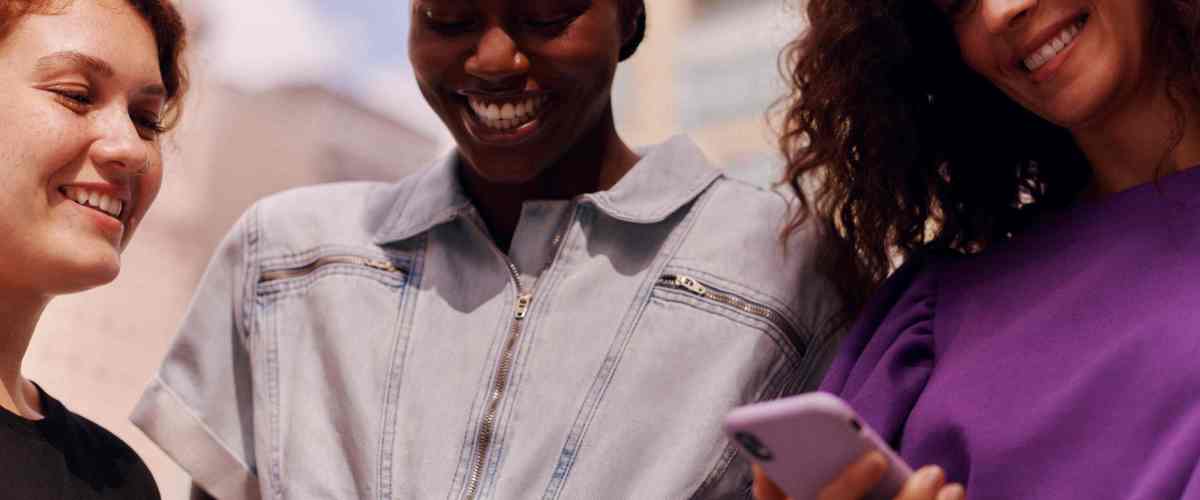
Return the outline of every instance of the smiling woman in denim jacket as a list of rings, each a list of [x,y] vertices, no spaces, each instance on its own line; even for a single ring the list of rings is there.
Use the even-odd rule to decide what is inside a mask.
[[[635,153],[615,131],[610,94],[617,63],[633,54],[647,26],[643,3],[635,0],[415,0],[409,51],[420,89],[456,139],[458,150],[429,168],[395,184],[355,183],[301,189],[264,199],[247,212],[217,251],[167,359],[132,418],[192,475],[195,484],[217,498],[721,498],[749,496],[750,469],[720,432],[721,417],[733,406],[804,390],[817,382],[830,341],[812,336],[837,308],[813,271],[810,233],[779,242],[788,206],[782,195],[726,178],[684,137]]]

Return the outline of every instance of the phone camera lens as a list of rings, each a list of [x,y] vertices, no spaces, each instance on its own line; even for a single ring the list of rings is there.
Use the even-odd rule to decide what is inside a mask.
[[[735,433],[735,438],[744,449],[753,456],[762,461],[769,461],[773,459],[773,455],[770,450],[757,439],[754,435],[743,432]]]
[[[862,425],[857,419],[851,418],[849,422],[851,427],[857,432],[861,432],[862,430]]]

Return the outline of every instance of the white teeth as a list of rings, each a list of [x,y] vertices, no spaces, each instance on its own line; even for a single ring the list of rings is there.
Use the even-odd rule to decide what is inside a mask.
[[[1044,65],[1071,43],[1079,33],[1083,25],[1084,21],[1080,21],[1073,24],[1064,29],[1061,33],[1037,50],[1023,61],[1026,68],[1030,71],[1035,71]]]
[[[79,204],[100,210],[110,215],[115,218],[119,218],[123,211],[124,205],[123,201],[108,195],[86,190],[78,187],[64,187],[63,192],[67,198]]]
[[[532,121],[537,115],[545,101],[545,97],[530,98],[517,101],[500,102],[496,101],[489,101],[476,97],[470,97],[468,101],[471,109],[483,124],[489,128],[500,130],[508,130],[517,128]]]

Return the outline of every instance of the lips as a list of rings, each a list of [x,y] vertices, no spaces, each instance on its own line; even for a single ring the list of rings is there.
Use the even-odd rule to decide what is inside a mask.
[[[505,131],[515,129],[532,121],[540,114],[547,100],[546,96],[535,96],[512,99],[494,99],[475,96],[468,96],[469,106],[481,123],[487,127],[499,131]]]
[[[1059,31],[1050,39],[1023,59],[1022,64],[1025,69],[1031,72],[1038,70],[1073,43],[1080,33],[1087,21],[1087,15],[1080,17]]]
[[[77,204],[104,214],[119,221],[125,210],[127,203],[118,196],[95,189],[79,186],[64,186],[59,190],[67,199]]]
[[[541,130],[544,119],[554,106],[554,101],[549,94],[542,92],[527,92],[499,95],[474,92],[460,92],[462,99],[462,111],[467,130],[476,139],[483,143],[499,146],[513,146],[531,139]]]

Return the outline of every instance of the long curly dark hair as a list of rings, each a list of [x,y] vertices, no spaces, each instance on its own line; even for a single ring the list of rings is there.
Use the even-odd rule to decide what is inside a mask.
[[[1091,169],[1069,133],[1022,108],[963,63],[950,20],[931,0],[808,0],[809,29],[785,49],[780,62],[792,90],[780,103],[785,111],[780,144],[787,161],[787,179],[801,198],[790,225],[792,231],[813,217],[828,233],[824,267],[844,300],[842,324],[851,320],[899,262],[921,251],[935,250],[974,254],[1021,231],[1040,213],[1071,204],[1091,180]],[[1183,103],[1200,101],[1200,0],[1128,0],[1152,2],[1153,33],[1157,67],[1162,68],[1181,121]]]

